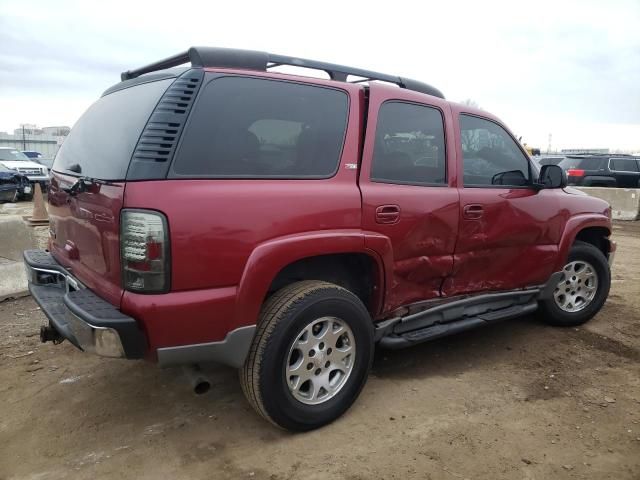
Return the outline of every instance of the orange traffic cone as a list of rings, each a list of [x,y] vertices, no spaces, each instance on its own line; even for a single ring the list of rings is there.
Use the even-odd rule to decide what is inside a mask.
[[[46,225],[49,223],[49,219],[40,185],[37,181],[34,185],[34,195],[33,199],[34,205],[33,211],[31,216],[25,218],[29,225],[33,226]]]

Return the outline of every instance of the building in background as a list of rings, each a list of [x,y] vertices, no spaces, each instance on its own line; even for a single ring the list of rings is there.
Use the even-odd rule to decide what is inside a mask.
[[[562,149],[561,152],[563,154],[606,154],[610,153],[610,149],[608,148],[596,148],[592,149]]]
[[[33,124],[23,124],[19,128],[15,129],[13,134],[4,132],[0,132],[0,147],[10,147],[22,151],[35,151],[39,152],[46,158],[52,159],[56,154],[65,138],[70,133],[70,127],[66,126],[54,126],[39,128]]]

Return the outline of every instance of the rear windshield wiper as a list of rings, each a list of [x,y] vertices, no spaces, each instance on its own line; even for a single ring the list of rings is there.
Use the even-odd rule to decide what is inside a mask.
[[[115,185],[108,181],[87,177],[78,177],[76,181],[68,188],[62,188],[62,190],[72,196],[74,196],[79,193],[86,192],[90,186],[97,185]]]

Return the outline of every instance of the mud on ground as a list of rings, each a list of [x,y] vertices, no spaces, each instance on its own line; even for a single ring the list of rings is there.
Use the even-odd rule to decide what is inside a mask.
[[[220,366],[209,369],[214,386],[206,396],[193,396],[178,369],[161,370],[143,362],[102,359],[82,354],[67,343],[57,346],[40,344],[36,331],[45,318],[30,298],[0,303],[0,479],[112,478],[120,480],[144,478],[227,479],[466,479],[640,479],[640,223],[617,223],[614,230],[618,246],[610,298],[601,313],[586,326],[575,329],[555,329],[528,317],[396,352],[378,351],[370,379],[358,401],[342,419],[320,430],[305,434],[292,434],[278,430],[255,415],[241,394],[235,371]]]

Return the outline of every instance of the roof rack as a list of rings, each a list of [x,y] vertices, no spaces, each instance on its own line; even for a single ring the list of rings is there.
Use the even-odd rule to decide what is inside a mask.
[[[166,69],[189,63],[194,67],[219,67],[248,69],[262,71],[282,65],[288,65],[325,71],[331,79],[351,83],[359,83],[376,80],[392,83],[402,88],[423,93],[445,99],[444,95],[436,88],[425,83],[401,77],[346,66],[311,60],[267,53],[258,51],[208,47],[191,47],[187,51],[133,70],[124,71],[121,75],[121,80],[128,80],[150,72]],[[360,77],[354,80],[348,80],[349,76]]]

